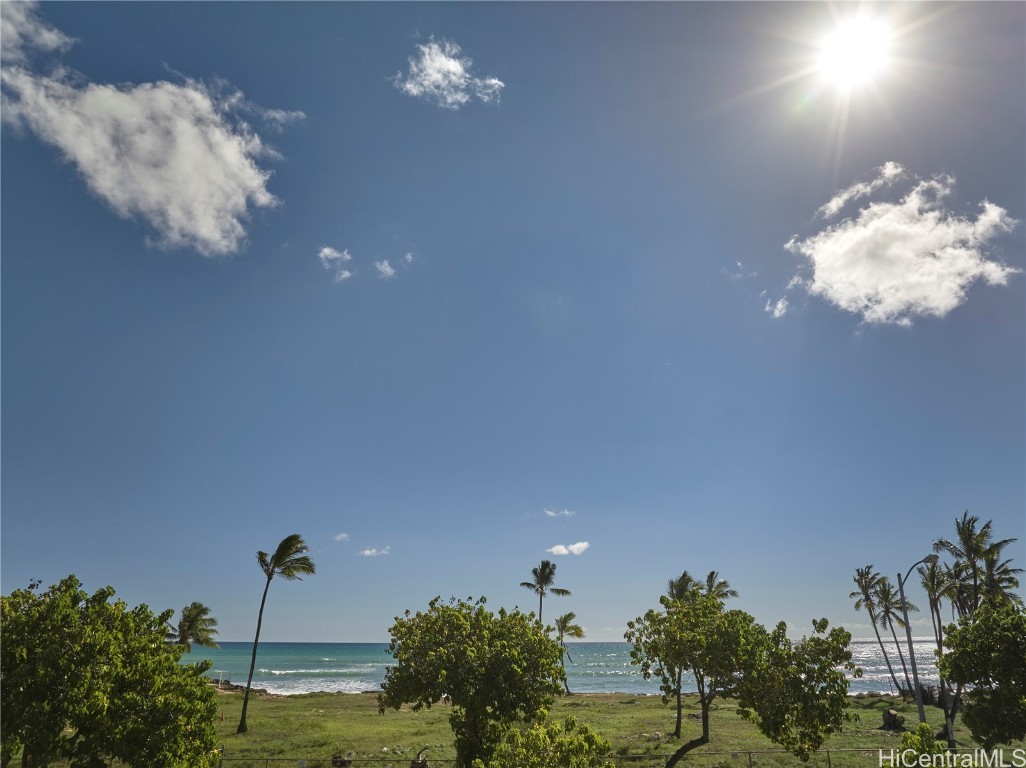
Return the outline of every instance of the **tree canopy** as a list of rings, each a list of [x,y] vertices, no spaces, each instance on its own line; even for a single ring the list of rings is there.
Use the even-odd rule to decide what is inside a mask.
[[[115,590],[106,586],[90,596],[73,575],[40,593],[36,583],[0,599],[0,765],[6,766],[20,748],[24,766],[40,766],[62,758],[73,768],[93,768],[116,760],[131,766],[201,767],[215,765],[214,693],[202,676],[208,664],[179,665],[184,646],[166,643],[167,623],[173,612],[154,614],[145,604],[132,608],[122,601],[111,601]]]
[[[560,692],[564,676],[560,663],[560,648],[531,614],[500,609],[496,615],[487,609],[485,598],[443,602],[438,596],[430,602],[427,611],[399,616],[390,630],[392,640],[388,651],[398,663],[388,668],[379,698],[380,712],[411,702],[415,711],[445,700],[453,704],[449,720],[454,733],[458,766],[468,768],[476,758],[488,762],[507,727],[516,722],[532,722]]]
[[[957,627],[953,625],[948,628],[945,644],[949,651],[939,661],[941,675],[958,684],[973,687],[964,708],[963,719],[975,739],[986,748],[1026,738],[1026,611],[1011,602],[994,603],[985,601],[972,616],[964,616]]]
[[[487,763],[479,759],[473,762],[472,768],[616,768],[612,762],[604,759],[612,750],[612,745],[585,724],[577,722],[575,718],[569,717],[563,721],[550,723],[539,721],[526,730],[508,729]]]
[[[722,602],[706,592],[693,588],[675,599],[665,595],[659,599],[664,611],[649,610],[644,616],[629,623],[625,639],[633,644],[632,662],[641,666],[644,677],[659,676],[665,702],[675,693],[678,697],[677,723],[680,728],[679,681],[681,671],[691,672],[698,690],[702,722],[702,734],[684,744],[667,759],[667,768],[671,768],[689,752],[710,741],[709,710],[716,695],[738,697],[740,714],[753,721],[767,737],[806,761],[828,734],[838,730],[846,718],[848,682],[844,669],[857,673],[847,647],[851,636],[840,627],[828,632],[825,619],[814,623],[815,635],[793,644],[787,637],[783,622],[770,634],[747,613],[736,610],[726,611]]]

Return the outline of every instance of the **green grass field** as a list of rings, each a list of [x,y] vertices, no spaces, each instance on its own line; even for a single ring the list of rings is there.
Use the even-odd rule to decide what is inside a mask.
[[[250,701],[247,734],[236,735],[242,697],[238,693],[219,695],[218,739],[224,750],[226,768],[296,765],[303,758],[308,768],[331,765],[327,758],[337,749],[355,754],[354,765],[406,767],[417,751],[428,746],[430,761],[441,766],[454,757],[447,707],[439,706],[417,712],[407,709],[379,714],[374,694],[312,694],[283,697],[253,696]],[[660,765],[682,743],[668,736],[674,725],[674,709],[657,698],[622,694],[580,694],[558,698],[549,717],[575,716],[611,741],[618,764],[640,768]],[[898,749],[900,736],[881,729],[883,710],[894,708],[905,717],[907,727],[917,724],[916,707],[888,697],[851,698],[850,712],[860,717],[829,739],[810,766],[878,766],[878,750]],[[751,724],[736,715],[733,701],[720,699],[713,707],[710,743],[687,755],[682,765],[716,768],[723,766],[799,766],[801,761],[776,747]],[[694,696],[686,701],[682,737],[685,741],[700,734],[699,706]],[[959,750],[973,750],[977,746],[959,722],[956,734]],[[927,719],[936,733],[944,723],[941,709],[927,707]],[[850,750],[868,750],[860,754]]]

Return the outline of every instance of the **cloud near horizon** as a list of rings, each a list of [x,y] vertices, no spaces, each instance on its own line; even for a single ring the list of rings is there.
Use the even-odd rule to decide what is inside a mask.
[[[577,555],[581,554],[590,547],[590,543],[586,541],[582,541],[569,545],[556,545],[544,551],[557,555],[566,555],[570,554]]]
[[[366,548],[357,553],[359,556],[366,557],[371,557],[386,556],[390,554],[390,546],[386,545],[383,549],[371,548]]]
[[[941,175],[928,179],[911,178],[912,187],[896,201],[868,202],[852,216],[824,227],[820,232],[802,239],[795,235],[784,248],[805,258],[807,273],[801,272],[790,281],[788,289],[801,288],[843,310],[859,315],[865,323],[908,325],[917,317],[943,317],[965,301],[968,289],[979,280],[989,285],[1005,285],[1018,270],[994,260],[989,246],[994,239],[1013,230],[1017,223],[1004,209],[984,199],[979,205],[978,216],[960,215],[944,206],[957,181],[953,175]],[[898,163],[885,163],[873,180],[849,186],[819,210],[829,218],[851,201],[865,197],[910,176]],[[779,302],[768,302],[765,310],[778,317]]]
[[[44,75],[27,66],[26,48],[34,47],[42,52],[63,51],[72,41],[34,16],[35,6],[25,7],[18,3],[3,3],[4,45],[13,40],[13,51],[5,54],[2,72],[3,122],[32,131],[41,140],[57,148],[65,160],[75,167],[90,191],[122,218],[143,221],[156,233],[156,245],[166,248],[192,248],[208,258],[236,253],[246,241],[246,224],[253,209],[276,207],[280,202],[266,187],[272,173],[259,167],[257,159],[277,156],[239,115],[255,113],[277,127],[303,117],[302,113],[262,109],[247,101],[241,92],[220,83],[209,85],[186,77],[181,84],[168,82],[110,85],[84,82],[81,75],[59,67]]]
[[[408,59],[408,70],[405,76],[400,72],[393,79],[395,86],[405,94],[426,100],[446,109],[456,110],[475,98],[485,103],[498,102],[504,83],[495,77],[478,78],[472,74],[472,59],[461,55],[461,47],[455,43],[444,39],[436,41],[432,38],[425,45],[417,44],[418,55]]]

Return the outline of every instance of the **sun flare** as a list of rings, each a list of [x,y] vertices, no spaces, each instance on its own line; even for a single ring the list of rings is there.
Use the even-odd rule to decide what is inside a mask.
[[[822,41],[816,68],[824,78],[839,87],[847,90],[871,82],[888,67],[891,35],[889,28],[881,21],[863,18],[854,18],[842,23]]]

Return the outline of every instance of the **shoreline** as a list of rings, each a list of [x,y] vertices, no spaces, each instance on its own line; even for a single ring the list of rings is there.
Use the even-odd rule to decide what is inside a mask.
[[[377,695],[381,690],[343,691],[336,691],[314,690],[291,693],[281,693],[269,691],[265,688],[252,687],[251,694],[262,698],[279,699],[315,695],[346,696]],[[208,685],[213,688],[218,695],[228,695],[244,692],[246,687],[227,680],[219,681],[215,679],[207,678]],[[648,698],[661,696],[661,693],[647,693],[604,691],[582,691],[567,694],[574,697],[581,696],[627,696]],[[889,691],[859,691],[847,693],[848,698],[854,699],[877,698],[890,698],[898,701],[902,700],[900,695]],[[685,697],[696,692],[684,692]]]

